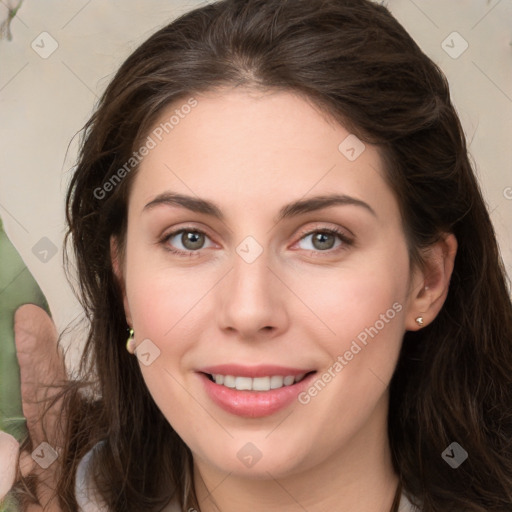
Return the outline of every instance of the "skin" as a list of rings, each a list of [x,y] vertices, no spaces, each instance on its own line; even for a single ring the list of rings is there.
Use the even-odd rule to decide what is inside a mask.
[[[415,318],[423,315],[425,326],[435,318],[445,300],[456,250],[455,238],[448,234],[425,254],[425,269],[411,269],[398,203],[386,181],[379,149],[368,144],[356,161],[349,161],[337,148],[350,132],[325,117],[307,101],[289,92],[262,93],[247,89],[226,89],[197,96],[198,104],[143,160],[133,182],[129,202],[125,257],[118,256],[116,239],[112,239],[113,265],[123,289],[127,322],[134,328],[136,346],[148,338],[161,352],[149,366],[141,365],[142,375],[157,405],[193,453],[195,477],[202,512],[219,511],[295,511],[303,507],[311,512],[341,509],[354,512],[389,511],[398,481],[392,467],[386,429],[388,386],[397,361],[404,331],[419,329]],[[268,417],[254,419],[240,418],[219,408],[206,394],[196,371],[203,366],[227,363],[251,365],[270,364],[316,369],[319,376],[350,348],[351,342],[366,328],[374,325],[396,303],[402,308],[307,406],[296,402]],[[368,204],[374,213],[358,205],[337,205],[274,222],[280,208],[293,201],[331,193],[345,194]],[[168,191],[214,201],[224,213],[224,221],[168,203],[144,210],[157,195]],[[189,256],[176,255],[165,249],[171,247],[187,251],[179,235],[163,241],[164,235],[185,227],[206,232],[203,249]],[[332,249],[318,248],[309,234],[336,227],[354,243],[343,243],[334,235]],[[252,236],[264,251],[249,265],[235,250],[247,236]],[[236,455],[248,441],[256,446],[262,457],[253,467],[246,467]],[[162,113],[161,121],[170,118],[177,104]]]
[[[41,420],[42,415],[47,405],[43,400],[53,395],[61,384],[68,380],[62,352],[58,345],[58,336],[54,323],[44,310],[32,304],[26,304],[17,309],[14,319],[14,331],[18,362],[19,362],[23,413],[27,421],[27,427],[36,455],[41,453],[41,442],[49,443],[59,454],[61,450],[59,420],[65,424],[66,419],[61,400],[57,401]],[[26,512],[57,512],[61,511],[54,493],[58,477],[59,458],[46,468],[41,467],[27,450],[18,454],[19,443],[10,435],[0,432],[0,503],[13,484],[17,475],[21,473],[25,476],[32,475],[37,481],[35,489],[40,505],[33,504],[26,506]],[[55,386],[54,390],[46,391],[48,385]]]

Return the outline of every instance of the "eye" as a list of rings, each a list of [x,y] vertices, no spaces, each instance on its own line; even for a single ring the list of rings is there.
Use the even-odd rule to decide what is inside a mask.
[[[312,231],[301,237],[299,243],[304,241],[308,242],[300,248],[307,250],[326,252],[331,250],[335,251],[339,249],[342,249],[352,244],[352,241],[344,234],[340,231],[331,228],[329,229],[324,229]]]
[[[205,248],[205,242],[209,240],[209,237],[202,231],[195,228],[183,228],[165,235],[162,241],[166,248],[172,252],[179,254],[190,255],[193,253]],[[215,245],[211,243],[208,247]]]

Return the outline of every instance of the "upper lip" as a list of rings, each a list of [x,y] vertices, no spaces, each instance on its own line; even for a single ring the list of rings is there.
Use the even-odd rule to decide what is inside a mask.
[[[314,369],[308,368],[284,367],[285,366],[269,365],[247,366],[236,364],[224,364],[200,368],[200,369],[196,371],[212,375],[226,375],[248,377],[255,378],[269,376],[296,376],[306,374],[314,371]]]

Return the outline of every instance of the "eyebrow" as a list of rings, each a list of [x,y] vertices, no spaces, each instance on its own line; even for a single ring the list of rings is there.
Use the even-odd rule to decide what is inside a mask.
[[[371,206],[359,199],[343,194],[329,194],[316,196],[306,199],[301,199],[288,204],[281,208],[275,221],[277,223],[284,219],[330,207],[342,205],[349,205],[362,207],[376,217],[377,215]],[[176,206],[182,207],[194,212],[209,215],[224,222],[225,217],[218,205],[211,201],[187,195],[169,192],[165,192],[160,194],[144,206],[143,211],[147,211],[161,205]]]

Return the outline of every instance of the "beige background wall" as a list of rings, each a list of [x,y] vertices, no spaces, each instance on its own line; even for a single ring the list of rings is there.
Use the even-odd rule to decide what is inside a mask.
[[[179,14],[206,1],[154,0],[83,0],[79,1],[47,0],[25,0],[11,26],[13,39],[0,41],[0,211],[7,232],[46,295],[60,331],[79,314],[80,310],[63,276],[61,248],[64,230],[63,197],[76,152],[76,138],[66,151],[73,136],[87,120],[97,99],[117,68],[133,49],[157,29]],[[466,132],[477,171],[498,235],[508,273],[512,272],[512,0],[388,0],[387,5],[422,48],[445,72],[451,85],[452,95]],[[0,2],[0,18],[6,18],[8,0]]]

